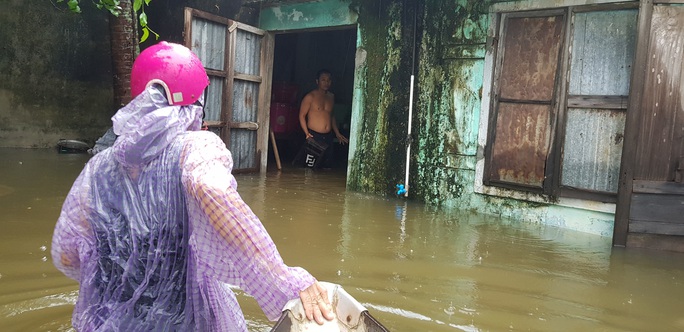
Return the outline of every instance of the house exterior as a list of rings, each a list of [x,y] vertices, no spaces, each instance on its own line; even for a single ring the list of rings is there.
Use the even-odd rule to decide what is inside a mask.
[[[408,186],[408,196],[445,208],[465,209],[531,222],[548,224],[613,238],[614,244],[680,250],[684,201],[681,181],[683,146],[682,46],[684,42],[684,1],[602,1],[570,0],[546,1],[356,1],[328,0],[311,2],[261,1],[259,28],[271,31],[354,24],[358,26],[351,139],[347,184],[349,189],[391,196],[397,183]]]
[[[398,184],[407,187],[407,197],[446,209],[470,210],[527,222],[548,224],[612,238],[615,245],[684,251],[684,187],[682,183],[684,164],[684,102],[682,54],[684,50],[684,0],[527,0],[523,1],[435,0],[246,0],[240,2],[190,1],[187,9],[171,2],[148,9],[151,22],[162,22],[157,32],[170,31],[168,40],[187,43],[199,52],[215,50],[215,43],[201,43],[226,29],[224,51],[230,54],[210,68],[213,91],[215,106],[209,113],[214,130],[230,144],[247,141],[256,146],[243,157],[244,169],[265,171],[269,121],[268,100],[271,90],[275,39],[297,32],[352,30],[353,66],[338,71],[353,72],[349,90],[350,116],[347,186],[350,190],[395,197]],[[26,27],[14,16],[0,13],[0,39],[7,47],[0,49],[0,146],[46,147],[58,138],[97,138],[105,129],[113,111],[106,102],[111,99],[111,83],[103,81],[110,69],[105,40],[91,39],[93,34],[107,34],[97,14],[74,23],[63,14],[49,16],[43,7],[12,2],[14,12],[33,11],[42,23]],[[338,52],[335,40],[319,50],[320,38],[299,45],[329,57]],[[23,29],[34,29],[53,26],[59,38],[31,30],[34,39],[22,42],[14,37]],[[31,54],[42,54],[43,66],[31,66]],[[89,61],[76,64],[67,59],[87,54]],[[254,47],[235,46],[242,39]],[[67,44],[54,45],[54,38],[66,40]],[[249,55],[261,57],[251,62]]]

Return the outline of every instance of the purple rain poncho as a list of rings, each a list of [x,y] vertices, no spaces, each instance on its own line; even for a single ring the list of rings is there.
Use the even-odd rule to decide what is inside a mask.
[[[235,178],[231,175],[232,159],[223,142],[212,132],[199,131],[202,109],[198,106],[168,106],[163,93],[154,88],[149,88],[113,116],[114,131],[119,136],[114,145],[92,157],[76,180],[65,201],[52,239],[52,256],[55,266],[69,277],[80,282],[79,295],[72,317],[73,326],[80,331],[247,331],[246,323],[234,294],[228,285],[238,286],[255,298],[268,318],[276,321],[287,301],[298,297],[300,292],[316,281],[305,269],[286,266],[262,224],[237,193]]]

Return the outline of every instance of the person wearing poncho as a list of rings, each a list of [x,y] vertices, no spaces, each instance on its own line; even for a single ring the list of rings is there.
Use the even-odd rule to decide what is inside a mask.
[[[203,109],[203,91],[208,84],[208,79],[199,59],[186,48],[176,44],[162,42],[143,51],[134,63],[131,79],[133,100],[113,116],[113,131],[118,136],[113,145],[92,157],[74,183],[64,203],[54,231],[51,251],[55,266],[67,276],[79,282],[79,292],[71,323],[79,331],[247,331],[245,319],[230,285],[239,287],[254,297],[268,318],[276,321],[287,301],[300,297],[307,311],[307,317],[321,323],[332,318],[325,288],[303,268],[287,266],[258,218],[239,196],[235,179],[231,174],[232,156],[219,137],[209,131],[200,131]],[[171,77],[153,72],[152,67],[170,72]],[[179,72],[188,73],[186,82]],[[174,65],[181,67],[181,71],[172,71]],[[150,73],[161,77],[145,77]]]

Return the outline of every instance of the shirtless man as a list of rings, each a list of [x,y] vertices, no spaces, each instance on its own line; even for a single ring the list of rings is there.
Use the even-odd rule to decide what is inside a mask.
[[[333,115],[334,94],[329,91],[332,81],[330,72],[324,69],[318,71],[316,82],[318,88],[310,92],[303,98],[300,109],[299,116],[300,125],[304,132],[307,140],[313,139],[319,143],[323,143],[329,147],[324,153],[322,162],[328,161],[329,162],[332,156],[333,133],[341,144],[348,144],[348,139],[340,133]]]

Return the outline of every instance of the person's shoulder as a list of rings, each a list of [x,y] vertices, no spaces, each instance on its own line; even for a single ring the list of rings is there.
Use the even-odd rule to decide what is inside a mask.
[[[201,131],[191,131],[186,133],[185,146],[191,146],[195,149],[201,149],[205,147],[212,146],[225,146],[219,136],[214,133],[210,131],[203,130]]]
[[[225,144],[218,135],[210,131],[192,131],[186,133],[185,136],[184,145],[181,159],[183,163],[188,162],[207,161],[205,160],[227,157],[229,160],[231,157],[230,153]]]

